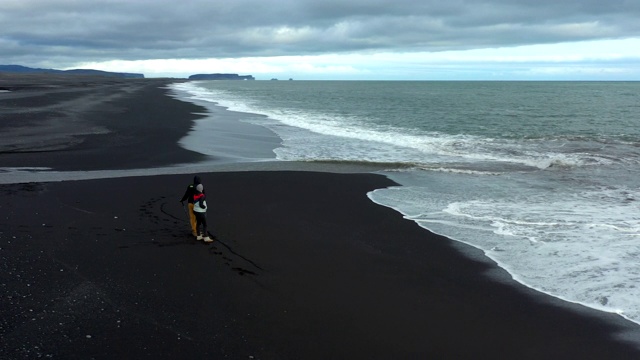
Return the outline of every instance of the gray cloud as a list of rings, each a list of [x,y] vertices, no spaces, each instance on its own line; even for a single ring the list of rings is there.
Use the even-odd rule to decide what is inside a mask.
[[[627,0],[478,0],[424,0],[416,2],[392,0],[352,0],[348,2],[331,0],[245,0],[137,1],[111,0],[76,1],[70,0],[3,0],[0,4],[0,63],[17,63],[29,65],[50,64],[64,65],[82,61],[262,56],[301,55],[363,51],[438,51],[553,43],[572,41],[633,37],[640,36],[640,2]]]

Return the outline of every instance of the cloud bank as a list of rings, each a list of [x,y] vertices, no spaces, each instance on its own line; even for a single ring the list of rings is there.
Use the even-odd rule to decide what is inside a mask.
[[[518,48],[528,46],[578,43],[603,44],[605,40],[640,39],[640,2],[624,0],[553,0],[453,0],[445,1],[425,0],[418,2],[379,0],[352,0],[348,2],[331,0],[235,0],[231,1],[205,0],[168,1],[164,0],[95,0],[89,1],[67,0],[3,0],[0,4],[0,51],[3,63],[62,68],[83,64],[144,64],[149,61],[169,60],[162,67],[177,59],[192,61],[211,61],[215,59],[241,59],[256,64],[252,59],[274,59],[259,62],[265,71],[282,69],[282,60],[291,57],[313,59],[330,56],[349,60],[353,55],[367,57],[373,54],[423,54],[423,58],[430,59],[426,54],[465,52],[486,49]],[[320,68],[329,68],[333,71],[366,71],[367,67],[339,64],[323,64],[307,61],[296,63],[298,67],[308,67],[311,73]],[[638,52],[624,55],[633,58],[638,62]],[[173,63],[182,66],[186,63]]]

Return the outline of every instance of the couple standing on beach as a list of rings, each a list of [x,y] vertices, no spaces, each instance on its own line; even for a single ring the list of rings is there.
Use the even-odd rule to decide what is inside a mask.
[[[208,236],[206,213],[206,198],[204,189],[199,176],[194,176],[193,184],[190,184],[187,188],[180,202],[184,205],[184,201],[187,200],[189,209],[188,211],[193,235],[195,236],[197,240],[202,240],[207,243],[214,241]],[[199,231],[202,226],[202,232]]]

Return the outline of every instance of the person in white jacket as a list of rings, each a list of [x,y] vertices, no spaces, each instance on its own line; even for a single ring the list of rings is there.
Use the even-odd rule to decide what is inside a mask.
[[[198,184],[195,189],[193,197],[193,201],[194,205],[193,210],[196,218],[196,222],[197,240],[204,240],[204,242],[212,242],[213,240],[209,237],[207,229],[206,209],[207,209],[206,201],[206,197],[204,193],[204,188],[202,184]],[[202,225],[202,232],[199,231]]]

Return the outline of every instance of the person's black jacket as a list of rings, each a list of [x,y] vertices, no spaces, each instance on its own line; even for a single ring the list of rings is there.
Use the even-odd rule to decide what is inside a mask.
[[[193,203],[194,201],[193,197],[196,191],[196,185],[201,184],[201,180],[199,176],[194,176],[193,184],[190,184],[187,188],[180,202],[184,202],[186,199],[189,203]]]

